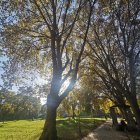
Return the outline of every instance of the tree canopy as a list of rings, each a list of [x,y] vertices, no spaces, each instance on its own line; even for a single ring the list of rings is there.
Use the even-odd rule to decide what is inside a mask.
[[[98,109],[103,107],[105,112],[107,103],[110,99],[115,104],[120,104],[124,107],[127,103],[130,105],[138,124],[139,129],[140,127],[140,110],[138,102],[139,94],[138,86],[140,77],[140,0],[66,0],[28,0],[8,1],[2,0],[0,10],[0,22],[2,23],[0,26],[1,33],[0,41],[1,49],[5,54],[8,61],[3,63],[3,67],[4,73],[2,77],[5,87],[11,86],[15,83],[21,85],[19,89],[24,92],[30,95],[34,92],[38,96],[45,96],[47,99],[46,121],[44,127],[40,140],[52,140],[57,139],[56,122],[56,115],[57,107],[60,112],[63,108],[74,115],[77,104],[77,101],[81,102],[81,108],[88,113],[94,108]],[[130,122],[128,119],[128,111],[121,108],[120,109],[125,118]],[[35,85],[35,79],[40,83],[39,79],[42,79],[43,85]],[[73,91],[73,89],[76,83],[76,87]],[[132,114],[130,109],[129,114]],[[71,91],[73,92],[68,96]]]

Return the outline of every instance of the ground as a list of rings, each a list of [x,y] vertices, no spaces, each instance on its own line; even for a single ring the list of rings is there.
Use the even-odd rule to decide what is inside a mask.
[[[135,139],[133,138],[127,133],[117,131],[112,127],[112,123],[111,120],[109,120],[105,122],[105,120],[100,118],[82,118],[80,122],[82,135],[83,139],[79,138],[78,127],[78,125],[77,120],[70,119],[66,118],[67,119],[61,119],[57,120],[57,128],[58,132],[59,140],[138,140],[140,139]],[[37,120],[33,121],[29,120],[21,120],[19,121],[8,121],[3,124],[4,123],[0,122],[0,140],[38,140],[39,137],[43,128],[44,120]]]
[[[88,134],[88,136],[83,138],[82,140],[132,140],[127,134],[127,133],[117,131],[112,127],[112,123],[110,119],[109,121],[108,121],[100,126],[92,132]]]
[[[8,121],[4,123],[0,122],[0,140],[38,140],[43,128],[44,120],[37,120],[31,121],[33,120],[20,120],[18,121]],[[78,124],[78,120],[79,119],[75,120],[68,118],[64,118],[66,119],[58,119],[57,122],[57,128],[58,132],[59,140],[80,140],[79,137]],[[81,128],[82,136],[86,136],[88,133],[92,131],[100,125],[104,123],[104,119],[98,118],[81,118],[80,122]]]

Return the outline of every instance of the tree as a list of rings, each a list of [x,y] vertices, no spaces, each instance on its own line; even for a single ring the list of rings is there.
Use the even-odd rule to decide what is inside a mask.
[[[60,116],[64,116],[62,117],[68,116],[72,116],[73,120],[76,114],[75,110],[76,112],[77,102],[78,98],[77,100],[77,94],[73,92],[76,90],[74,90],[64,99],[59,107],[59,112]]]
[[[41,106],[40,115],[41,118],[45,119],[46,117],[46,113],[47,115],[46,110],[46,104],[45,104]]]
[[[140,48],[139,44],[140,38],[139,30],[140,32],[139,24],[140,2],[136,0],[131,1],[129,0],[127,1],[121,1],[116,4],[116,8],[115,6],[112,11],[113,11],[112,19],[114,20],[113,24],[114,30],[114,37],[116,38],[117,44],[126,60],[128,65],[129,78],[128,79],[130,83],[129,88],[129,92],[127,91],[129,94],[126,95],[126,96],[130,103],[138,123],[139,129],[140,127],[140,109],[137,102],[136,81],[139,72],[138,71],[137,66],[139,66],[139,63],[137,63],[139,58],[140,52]]]
[[[13,98],[14,94],[13,92],[10,92],[4,89],[3,89],[1,90],[0,91],[0,120],[4,122],[5,120],[9,120],[12,119],[12,115],[14,111],[13,107],[11,103],[11,99]]]
[[[139,65],[138,61],[140,52],[139,45],[139,22],[138,15],[140,10],[139,7],[139,1],[126,1],[120,0],[122,1],[107,1],[107,3],[100,3],[99,7],[103,10],[99,11],[97,9],[96,23],[95,21],[93,25],[93,30],[90,30],[95,34],[90,33],[91,35],[88,41],[90,46],[94,53],[90,58],[93,60],[94,68],[95,72],[99,75],[102,80],[107,88],[111,93],[117,100],[117,102],[124,104],[123,98],[127,98],[132,108],[136,118],[138,125],[140,120],[139,115],[139,107],[137,103],[136,94],[137,96],[136,89],[136,79],[139,72],[136,71],[136,69]]]
[[[21,94],[17,94],[14,92],[12,92],[7,90],[1,89],[3,90],[0,90],[0,120],[4,121],[5,120],[10,120],[23,119],[27,119],[38,118],[40,110],[40,100],[38,98],[31,96],[29,96]]]
[[[76,1],[68,0],[69,1],[61,0],[53,0],[47,1],[43,0],[39,1],[35,0],[30,0],[28,1],[25,0],[21,1],[10,1],[8,2],[2,1],[1,12],[3,14],[2,19],[3,26],[1,34],[2,34],[2,42],[4,47],[7,51],[7,55],[10,59],[11,67],[12,69],[10,74],[12,74],[16,71],[16,67],[23,69],[24,66],[27,72],[30,68],[34,73],[33,68],[36,67],[42,72],[40,68],[47,65],[47,61],[46,59],[50,58],[52,71],[51,84],[50,91],[47,97],[47,116],[42,135],[41,134],[40,140],[53,140],[57,139],[56,122],[56,110],[61,102],[68,94],[73,88],[77,78],[78,69],[84,49],[89,28],[90,24],[91,17],[94,5],[96,1],[88,0],[74,0]],[[65,90],[61,93],[60,93],[66,80],[70,80],[69,84]],[[76,38],[78,33],[85,38],[83,39],[79,39],[75,42],[75,36]],[[51,57],[47,56],[51,53]]]

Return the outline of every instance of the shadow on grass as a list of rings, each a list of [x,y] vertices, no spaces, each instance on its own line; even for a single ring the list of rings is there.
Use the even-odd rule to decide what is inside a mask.
[[[74,119],[68,119],[66,120],[61,120],[57,121],[57,127],[59,140],[80,140],[79,128],[78,123],[78,119],[72,120]],[[86,119],[84,118],[83,120],[81,117],[80,121],[80,125],[82,134],[82,138],[83,137],[87,135],[96,128],[100,125],[105,122],[104,120],[100,120]]]

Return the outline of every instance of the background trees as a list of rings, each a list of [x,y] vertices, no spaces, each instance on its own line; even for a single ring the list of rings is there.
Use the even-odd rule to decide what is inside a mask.
[[[0,120],[2,121],[11,120],[28,119],[38,118],[39,116],[41,106],[40,101],[38,98],[25,95],[21,94],[16,95],[14,92],[7,91],[1,90],[0,93]]]
[[[139,32],[138,34],[139,26],[138,19],[140,10],[138,6],[140,2],[136,1],[111,1],[111,4],[100,3],[99,8],[102,8],[101,12],[97,10],[96,22],[92,25],[94,34],[89,34],[91,35],[88,42],[89,45],[93,51],[93,55],[88,55],[93,61],[93,69],[102,80],[107,88],[117,101],[118,103],[123,104],[125,103],[123,98],[126,98],[129,102],[132,108],[138,123],[139,123],[139,108],[136,97],[138,94],[136,88],[136,80],[138,76],[139,71],[137,68],[139,67],[139,63],[137,63],[139,59],[140,46],[139,45]],[[137,22],[134,25],[133,21]]]

